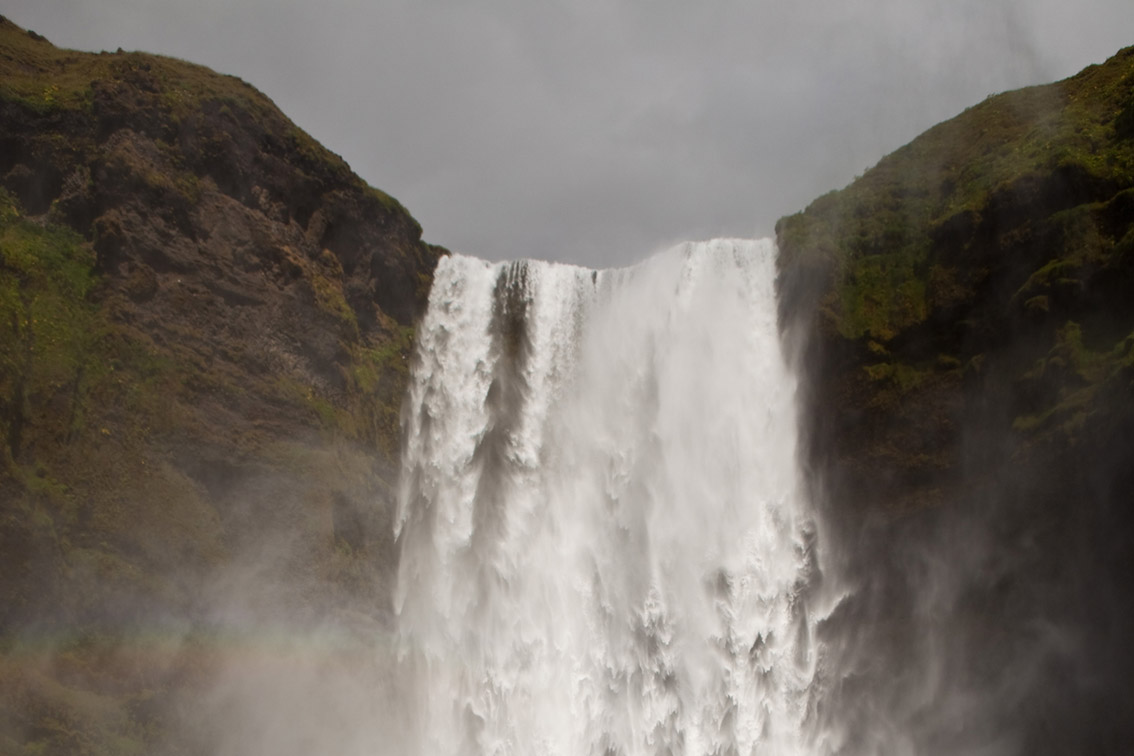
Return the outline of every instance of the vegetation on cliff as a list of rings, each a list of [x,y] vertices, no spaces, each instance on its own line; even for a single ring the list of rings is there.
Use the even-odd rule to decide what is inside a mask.
[[[1063,82],[992,96],[890,155],[845,189],[820,197],[804,211],[779,221],[782,313],[814,312],[814,343],[855,408],[918,426],[917,436],[939,437],[925,429],[956,427],[958,406],[949,406],[974,379],[984,385],[994,362],[1003,375],[1010,423],[1028,440],[1052,431],[1072,443],[1088,415],[1107,406],[1093,399],[1129,390],[1134,357],[1134,50],[1129,48]],[[934,471],[952,467],[955,462],[901,443],[895,449],[874,448],[876,456],[927,485],[911,488],[927,494]],[[935,410],[920,418],[902,413],[909,398],[936,395]],[[873,439],[879,445],[891,428]]]
[[[390,502],[407,357],[439,250],[422,242],[420,227],[396,201],[365,183],[247,84],[188,63],[146,54],[68,52],[0,18],[0,751],[17,754],[217,753],[212,715],[242,719],[237,700],[197,695],[249,657],[249,635],[270,628],[381,630],[391,564]],[[865,664],[843,678],[830,705],[869,693],[871,676],[908,676],[918,637],[919,590],[944,591],[925,563],[958,561],[979,580],[950,587],[942,665],[970,658],[952,650],[980,642],[987,668],[966,670],[965,693],[988,678],[996,696],[976,701],[1022,720],[1025,752],[1121,751],[1134,705],[1110,683],[1134,676],[1124,645],[1134,630],[1128,581],[1134,463],[1134,52],[1132,48],[1061,83],[994,96],[890,155],[850,186],[779,223],[781,313],[801,349],[805,459],[825,503],[827,547],[865,588],[827,622],[874,620],[879,629]],[[1033,659],[1011,635],[1046,644],[1038,626],[1050,627],[1094,677],[1079,679],[1057,648],[1017,686],[1001,679]],[[943,696],[912,695],[882,704],[918,719]],[[355,636],[347,631],[319,664],[354,664]],[[956,733],[929,732],[926,743],[968,746]],[[979,531],[948,518],[954,509],[987,521]],[[1068,731],[1066,722],[1093,722],[1089,737]],[[252,720],[247,741],[264,747]]]
[[[1129,555],[1134,547],[1134,236],[1134,47],[1061,82],[992,96],[891,154],[849,186],[815,200],[806,210],[778,222],[780,309],[803,379],[802,455],[828,527],[826,546],[854,591],[828,623],[854,622],[859,648],[843,651],[842,692],[826,703],[855,722],[888,715],[919,752],[968,752],[995,742],[998,753],[1120,752],[1130,740],[1134,709],[1127,689],[1134,662],[1126,641],[1134,631]]]
[[[241,81],[189,63],[142,53],[85,53],[60,49],[0,18],[0,574],[0,749],[6,753],[141,753],[187,745],[167,739],[171,713],[218,671],[200,660],[215,635],[251,632],[262,620],[313,623],[367,606],[380,627],[391,565],[390,498],[396,467],[399,411],[414,330],[440,250],[421,241],[418,223],[391,197],[365,184],[343,162],[286,119],[266,97]],[[233,602],[247,602],[237,626],[224,614]],[[252,574],[259,576],[236,594],[231,584]],[[213,747],[203,735],[195,748],[208,753]],[[161,663],[137,661],[151,652]]]

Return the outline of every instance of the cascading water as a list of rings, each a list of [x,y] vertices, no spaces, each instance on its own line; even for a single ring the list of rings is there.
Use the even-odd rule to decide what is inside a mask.
[[[405,421],[406,445],[396,526],[401,550],[397,592],[402,673],[409,682],[415,746],[420,754],[792,754],[824,751],[815,723],[821,648],[815,641],[816,533],[797,480],[794,381],[781,356],[773,289],[774,247],[770,241],[720,240],[679,247],[633,268],[598,272],[538,262],[494,264],[454,255],[440,262],[419,339]]]

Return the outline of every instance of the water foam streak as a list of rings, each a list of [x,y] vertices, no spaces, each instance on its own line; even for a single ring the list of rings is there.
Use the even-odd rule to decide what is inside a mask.
[[[494,264],[454,255],[441,261],[419,338],[404,421],[406,442],[396,524],[401,553],[396,597],[403,668],[412,685],[415,739],[421,754],[795,754],[822,751],[814,726],[822,648],[815,640],[817,569],[815,528],[800,491],[795,459],[795,383],[781,356],[773,288],[774,248],[770,241],[719,240],[676,248],[633,268],[600,272],[537,262]]]

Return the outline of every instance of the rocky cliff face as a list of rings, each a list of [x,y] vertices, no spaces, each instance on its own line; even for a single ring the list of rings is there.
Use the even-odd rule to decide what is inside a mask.
[[[178,649],[276,622],[302,626],[362,608],[363,622],[381,626],[390,561],[389,489],[395,478],[399,411],[415,319],[424,306],[433,267],[442,250],[422,242],[419,225],[395,200],[362,182],[345,164],[288,121],[266,97],[240,81],[185,62],[138,53],[89,54],[60,49],[0,18],[0,575],[0,749],[7,753],[148,752],[160,746],[176,692],[210,678],[200,653],[166,653],[160,665],[122,663],[121,648],[147,648],[141,638],[178,637]],[[215,750],[202,734],[201,751]]]
[[[779,223],[781,316],[804,376],[803,456],[828,525],[828,545],[854,593],[827,626],[835,639],[839,627],[856,623],[867,630],[845,656],[844,681],[827,714],[848,721],[856,748],[871,747],[867,723],[890,719],[896,730],[913,733],[917,753],[953,753],[982,748],[1012,753],[1120,752],[1130,740],[1134,706],[1126,691],[1134,669],[1134,589],[1130,581],[1134,533],[1134,47],[1065,81],[995,96],[927,132],[849,185]]]

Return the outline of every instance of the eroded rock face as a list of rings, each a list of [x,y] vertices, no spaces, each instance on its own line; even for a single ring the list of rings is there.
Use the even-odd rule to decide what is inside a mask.
[[[1131,698],[1123,692],[1134,669],[1134,654],[1123,639],[1134,633],[1134,590],[1128,578],[1134,541],[1134,204],[1134,146],[1121,124],[1134,103],[1134,47],[1063,82],[990,98],[889,156],[847,189],[826,196],[779,224],[781,317],[803,375],[803,455],[826,520],[828,552],[855,592],[827,626],[833,643],[847,644],[845,696],[830,703],[831,716],[850,722],[854,747],[869,751],[878,711],[923,754],[985,749],[1037,753],[1119,749],[1131,737]]]
[[[396,472],[399,414],[415,320],[422,310],[440,249],[422,242],[420,226],[396,201],[361,181],[345,164],[288,121],[267,98],[242,82],[184,62],[137,53],[91,54],[62,50],[0,18],[0,295],[0,563],[0,633],[6,648],[46,634],[113,639],[153,625],[189,636],[239,619],[244,630],[263,622],[319,623],[347,611],[382,624],[393,562],[389,504]],[[9,689],[39,701],[2,723],[4,735],[36,726],[36,710],[64,705],[31,677],[4,669]],[[105,694],[106,711],[121,713],[132,690],[176,691],[192,677],[178,660],[159,680],[125,677],[116,695]],[[92,723],[76,713],[71,736],[108,739],[115,732],[146,740],[128,717]],[[63,683],[89,692],[98,681],[73,679]],[[66,746],[63,728],[51,736]]]

